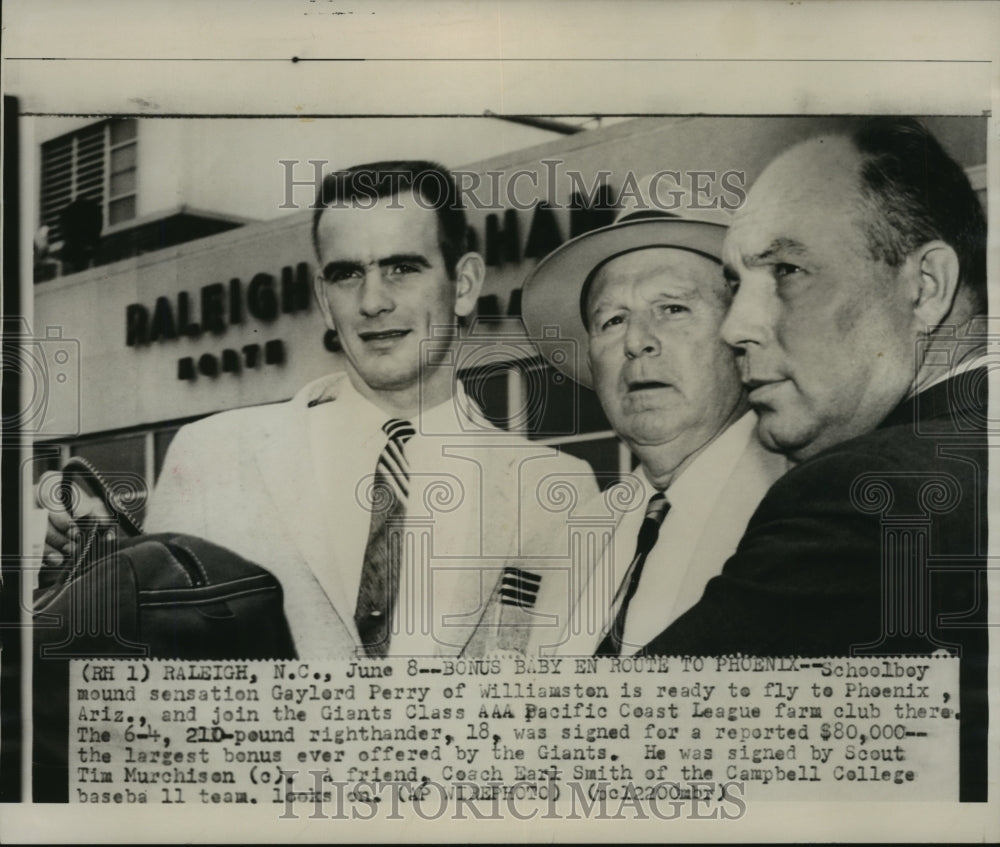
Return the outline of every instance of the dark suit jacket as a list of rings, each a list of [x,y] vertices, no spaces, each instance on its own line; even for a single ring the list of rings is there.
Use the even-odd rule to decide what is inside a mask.
[[[831,448],[789,471],[774,484],[752,517],[738,547],[719,575],[708,583],[701,600],[643,649],[646,655],[709,655],[836,656],[925,653],[944,648],[962,656],[960,701],[962,758],[961,799],[986,800],[987,652],[986,560],[987,518],[986,368],[980,368],[953,377],[904,402],[874,431]]]

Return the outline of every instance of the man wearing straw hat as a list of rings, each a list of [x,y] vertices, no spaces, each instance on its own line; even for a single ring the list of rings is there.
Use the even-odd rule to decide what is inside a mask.
[[[633,480],[643,492],[635,508],[622,515],[603,563],[594,570],[577,604],[577,614],[610,591],[602,626],[566,628],[583,634],[564,639],[559,652],[613,656],[634,654],[700,598],[706,584],[735,549],[750,516],[770,485],[787,468],[785,458],[762,449],[754,434],[756,420],[747,403],[732,352],[718,334],[732,298],[722,272],[721,253],[728,220],[725,211],[682,208],[677,192],[667,193],[665,183],[653,177],[637,180],[645,194],[610,226],[579,236],[545,257],[524,284],[522,312],[530,337],[545,337],[547,328],[557,327],[562,337],[575,338],[588,355],[567,361],[552,359],[552,365],[596,392],[611,425],[641,463]]]

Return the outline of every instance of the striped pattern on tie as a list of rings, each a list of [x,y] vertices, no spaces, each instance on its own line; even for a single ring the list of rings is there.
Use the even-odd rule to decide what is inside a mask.
[[[542,577],[538,575],[512,567],[505,567],[502,575],[499,594],[501,604],[516,606],[526,609],[531,608],[535,605]]]
[[[376,473],[382,475],[393,488],[398,498],[404,502],[408,498],[409,466],[403,451],[403,445],[415,435],[415,429],[409,421],[397,419],[389,419],[382,428],[389,440],[379,456],[376,467]]]
[[[409,467],[402,447],[415,433],[415,429],[408,420],[391,419],[382,426],[389,440],[377,460],[374,486],[391,490],[394,496],[380,508],[373,508],[355,611],[355,621],[361,641],[361,650],[369,656],[386,656],[390,642],[392,619],[397,600],[401,551],[398,525],[390,531],[390,524],[397,524],[404,514],[408,495]],[[390,532],[395,533],[395,539],[390,542]]]

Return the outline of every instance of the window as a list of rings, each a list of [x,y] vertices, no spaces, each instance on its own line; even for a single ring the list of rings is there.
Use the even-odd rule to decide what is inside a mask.
[[[136,214],[137,125],[135,120],[109,122],[109,173],[107,223],[111,225],[134,218]]]
[[[61,217],[64,209],[75,199],[88,199],[101,208],[104,228],[136,217],[137,153],[137,121],[133,119],[111,119],[45,142],[41,147],[40,224],[49,228],[48,243],[53,244],[65,240],[61,228]]]

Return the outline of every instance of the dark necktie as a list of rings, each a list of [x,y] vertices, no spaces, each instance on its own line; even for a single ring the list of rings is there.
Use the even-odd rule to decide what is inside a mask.
[[[629,605],[637,590],[646,559],[657,542],[661,525],[669,509],[670,505],[663,493],[659,492],[650,499],[644,519],[639,530],[636,550],[622,585],[617,596],[623,596],[618,611],[610,629],[596,650],[595,656],[619,656],[622,649],[625,623]]]
[[[403,450],[404,444],[416,433],[410,421],[391,419],[382,426],[388,440],[377,461],[372,495],[372,513],[368,541],[366,547],[355,613],[355,621],[365,654],[373,656],[386,656],[389,646],[391,625],[398,589],[401,551],[401,520],[404,515],[409,483],[409,467]]]

